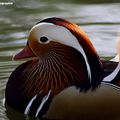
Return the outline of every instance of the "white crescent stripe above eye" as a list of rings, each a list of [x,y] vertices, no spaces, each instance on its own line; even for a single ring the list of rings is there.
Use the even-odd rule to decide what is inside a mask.
[[[25,110],[24,114],[28,115],[30,110],[30,108],[35,99],[36,99],[37,95],[35,95],[30,101],[27,106]]]
[[[35,118],[36,117],[37,117],[43,106],[48,99],[50,95],[51,91],[49,91],[49,93],[44,97],[43,98],[41,103],[36,112]]]
[[[36,25],[32,28],[30,32],[34,31],[34,33],[38,40],[40,40],[38,39],[42,36],[46,36],[50,41],[53,41],[58,42],[63,44],[74,48],[80,52],[83,56],[87,67],[88,76],[90,80],[91,83],[91,72],[90,65],[89,65],[87,57],[83,48],[80,44],[75,36],[66,28],[62,26],[55,25],[51,23],[47,23],[43,22],[45,23],[40,23]]]

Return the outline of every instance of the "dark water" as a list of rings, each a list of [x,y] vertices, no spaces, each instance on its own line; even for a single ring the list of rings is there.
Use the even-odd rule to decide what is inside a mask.
[[[73,2],[73,0],[64,2],[58,2],[54,0],[41,0],[43,1],[37,0],[29,0],[23,1],[25,0],[18,0],[20,1],[15,1],[14,0],[13,5],[0,5],[0,120],[9,120],[6,116],[5,109],[2,103],[4,97],[4,93],[6,84],[8,77],[15,67],[21,63],[21,62],[12,61],[12,56],[24,46],[26,42],[28,33],[31,27],[37,22],[45,17],[53,17],[53,16],[65,18],[77,24],[83,28],[91,39],[91,40],[98,52],[101,57],[111,57],[115,56],[116,52],[115,44],[117,33],[120,32],[120,3],[116,1],[109,1],[112,3],[102,3],[104,2],[103,1],[97,0],[99,1],[92,0],[93,4],[89,4],[88,5],[89,1],[85,0],[83,5],[83,1],[81,2],[77,0]]]

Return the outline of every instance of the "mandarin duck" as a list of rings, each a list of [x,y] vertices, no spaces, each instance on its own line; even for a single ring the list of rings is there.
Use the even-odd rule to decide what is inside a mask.
[[[27,43],[24,49],[14,56],[14,60],[20,60],[24,59],[29,58],[29,60],[19,66],[14,70],[10,76],[6,86],[5,99],[5,104],[18,111],[28,116],[33,116],[38,118],[61,119],[76,119],[99,120],[119,118],[120,120],[119,110],[120,112],[120,103],[119,105],[120,97],[120,91],[119,86],[110,83],[113,79],[118,81],[118,77],[120,66],[119,64],[111,74],[104,75],[103,65],[96,51],[89,38],[84,31],[75,24],[71,22],[64,19],[58,18],[52,17],[54,18],[47,18],[42,20],[33,26],[29,34]]]

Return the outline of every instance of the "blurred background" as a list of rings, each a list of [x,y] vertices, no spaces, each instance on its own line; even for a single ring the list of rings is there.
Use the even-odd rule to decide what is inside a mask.
[[[116,43],[117,33],[120,32],[120,0],[0,0],[0,116],[0,120],[8,120],[10,119],[6,117],[5,109],[2,103],[4,96],[5,87],[9,76],[11,73],[21,62],[17,61],[12,61],[12,56],[23,47],[26,43],[27,38],[30,28],[37,22],[46,17],[61,17],[69,20],[77,24],[84,29],[84,30],[90,38],[96,49],[99,55],[104,58],[109,59],[115,56],[116,54],[116,50],[115,45]],[[12,4],[10,5],[2,5],[1,3],[3,2],[12,2]]]

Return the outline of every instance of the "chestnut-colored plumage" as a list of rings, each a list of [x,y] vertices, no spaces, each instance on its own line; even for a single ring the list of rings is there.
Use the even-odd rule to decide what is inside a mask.
[[[22,70],[20,70],[24,72],[22,74],[21,72],[19,79],[23,82],[21,86],[21,88],[26,95],[32,97],[41,91],[43,92],[41,93],[47,94],[51,89],[52,94],[55,95],[62,91],[64,89],[72,85],[76,85],[74,86],[79,87],[81,86],[81,90],[83,85],[84,87],[83,89],[87,90],[90,85],[88,84],[90,84],[86,75],[87,73],[85,63],[83,58],[82,58],[80,53],[74,49],[70,47],[65,46],[54,42],[50,44],[49,49],[50,49],[48,53],[47,52],[46,57],[41,58],[41,60],[34,60],[26,67]],[[69,56],[74,56],[74,59],[70,59],[72,58]]]
[[[79,107],[81,103],[80,99],[82,99],[80,94],[86,94],[86,97],[93,94],[97,89],[102,90],[100,84],[104,77],[108,75],[108,72],[104,72],[102,63],[95,49],[90,40],[84,32],[77,25],[70,22],[66,20],[59,18],[48,18],[43,20],[42,20],[33,27],[30,32],[28,38],[27,44],[25,48],[21,52],[14,56],[14,59],[17,60],[26,58],[30,58],[32,59],[24,63],[19,66],[14,70],[9,78],[6,88],[6,106],[9,106],[18,111],[30,116],[41,117],[55,118],[59,119],[59,115],[61,115],[60,119],[68,118],[67,116],[72,113],[67,112],[63,114],[61,110],[64,108],[62,104],[59,110],[58,104],[55,100],[63,102],[65,97],[65,103],[67,103],[66,100],[68,97],[68,107],[74,110],[78,102],[78,107],[76,110],[84,109]],[[71,97],[74,97],[71,90],[76,93],[77,90],[78,97],[75,97],[74,101],[71,101]],[[58,113],[54,117],[54,112],[50,111],[52,110],[54,111],[56,107],[57,105]],[[77,115],[73,113],[73,118],[85,118]],[[76,102],[75,107],[73,103],[73,105],[71,106],[72,102]],[[87,90],[94,92],[89,94]],[[99,98],[104,97],[100,94]],[[110,87],[111,90],[115,88]],[[58,99],[60,95],[60,100]],[[62,94],[63,92],[63,98]],[[55,106],[54,105],[55,102]]]

